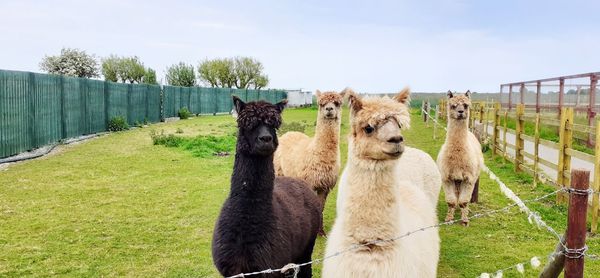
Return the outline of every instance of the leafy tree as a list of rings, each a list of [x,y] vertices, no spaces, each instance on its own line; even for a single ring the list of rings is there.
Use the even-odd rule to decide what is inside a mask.
[[[215,64],[217,60],[206,60],[202,62],[201,62],[198,67],[198,71],[200,80],[206,85],[213,87],[217,87],[218,85],[217,68]]]
[[[225,58],[208,60],[204,60],[198,67],[198,71],[200,79],[203,83],[212,87],[219,87],[230,88],[234,87],[239,88],[248,88],[253,85],[256,88],[262,88],[268,85],[268,77],[262,74],[263,68],[262,63],[261,63],[255,59],[247,57],[237,57],[235,58]]]
[[[120,63],[121,59],[115,55],[111,55],[107,58],[102,59],[102,74],[105,78],[105,80],[114,82],[118,82],[119,80],[118,76]]]
[[[183,62],[178,63],[180,64],[175,64],[167,68],[166,79],[169,85],[177,86],[192,87],[196,85],[196,79],[195,70],[193,65],[188,65]]]
[[[254,85],[254,89],[260,90],[260,89],[265,87],[268,85],[269,81],[269,79],[267,75],[259,75],[257,78],[256,77],[252,83]]]
[[[89,55],[83,50],[67,48],[63,48],[60,55],[54,56],[45,56],[40,63],[40,69],[51,74],[55,74],[80,77],[88,78],[99,77],[98,63],[94,55]]]
[[[102,73],[107,81],[119,82],[126,83],[142,83],[143,79],[146,74],[146,69],[142,63],[137,56],[129,57],[119,57],[115,55],[110,55],[109,57],[102,60]]]
[[[236,88],[248,88],[251,84],[256,83],[256,79],[260,78],[263,68],[262,63],[252,58],[248,57],[236,57],[234,60],[235,64],[234,68],[235,76],[237,77],[236,84]]]
[[[134,83],[141,83],[144,76],[146,72],[146,70],[143,64],[136,55],[135,57],[122,58],[119,68],[119,75],[121,80],[125,83],[128,81],[133,84]]]
[[[235,63],[233,59],[226,58],[222,59],[217,59],[216,65],[216,71],[217,75],[218,85],[223,88],[231,88],[235,86],[237,81],[237,77],[235,73]]]
[[[156,77],[156,71],[150,68],[147,68],[145,72],[145,74],[143,78],[143,83],[148,84],[157,85],[158,83]]]

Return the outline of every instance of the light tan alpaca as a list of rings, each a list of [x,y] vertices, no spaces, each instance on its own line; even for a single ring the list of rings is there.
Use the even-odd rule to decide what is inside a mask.
[[[276,151],[274,157],[275,174],[278,176],[285,176],[302,179],[308,183],[317,194],[323,207],[330,191],[334,188],[339,174],[340,164],[340,149],[339,145],[341,118],[343,98],[345,90],[340,93],[332,92],[326,92],[322,93],[317,89],[316,95],[319,108],[317,118],[315,136],[311,138],[304,134],[299,132],[288,132],[282,135],[279,139],[279,146]]]
[[[377,240],[393,238],[437,223],[435,210],[423,188],[416,185],[397,167],[405,149],[401,130],[409,127],[410,116],[406,104],[410,92],[406,88],[393,99],[387,97],[361,99],[353,93],[349,91],[351,132],[348,137],[348,160],[340,180],[338,191],[337,214],[334,225],[327,241],[326,256],[330,256],[353,247],[358,244],[362,246],[324,260],[323,277],[435,277],[439,258],[439,237],[437,228],[426,229],[394,241],[383,241],[372,243]]]
[[[468,205],[476,182],[478,182],[481,168],[484,164],[481,146],[475,135],[468,130],[470,98],[470,90],[463,95],[457,95],[448,90],[448,122],[446,139],[438,155],[437,162],[442,178],[446,201],[448,205],[448,212],[446,217],[446,221],[453,220],[456,207],[460,207],[461,213],[462,224],[467,226],[469,222],[468,217],[469,212]]]

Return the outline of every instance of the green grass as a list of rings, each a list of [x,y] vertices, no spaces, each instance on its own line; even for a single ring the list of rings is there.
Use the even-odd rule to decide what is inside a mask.
[[[45,276],[57,275],[71,277],[123,276],[146,277],[219,277],[211,262],[210,245],[213,227],[221,205],[229,192],[229,181],[233,164],[233,156],[196,155],[193,148],[153,145],[150,135],[151,129],[174,135],[179,128],[184,132],[176,135],[189,144],[197,138],[228,138],[235,132],[235,124],[231,116],[206,116],[117,133],[72,146],[48,157],[13,165],[0,173],[0,277]],[[514,209],[507,213],[473,220],[468,228],[457,225],[441,227],[442,249],[439,271],[439,277],[474,277],[483,272],[491,272],[537,256],[545,256],[553,250],[556,240],[549,234],[528,223],[526,216]],[[524,200],[553,191],[551,187],[541,185],[533,189],[530,176],[513,174],[512,166],[490,158],[487,154],[488,166]],[[408,144],[426,151],[435,158],[443,139],[432,140],[432,128],[426,128],[414,113],[412,129],[404,134]],[[494,182],[482,175],[480,193],[481,203],[472,206],[473,213],[500,208],[509,204]],[[539,213],[549,224],[562,232],[566,224],[566,207],[555,205],[553,198],[528,206]],[[313,136],[316,111],[311,109],[289,109],[284,114],[284,121],[306,123],[305,133]],[[326,203],[325,228],[330,230],[335,217],[335,190]],[[344,166],[347,152],[348,111],[344,111],[341,146]],[[600,272],[600,262],[587,262],[586,278]],[[600,253],[600,240],[595,236],[587,241],[591,253]],[[325,239],[318,238],[313,258],[323,257]],[[444,202],[440,201],[438,207],[439,220],[443,220],[446,210]],[[515,271],[507,271],[504,277],[519,276]],[[534,277],[537,272],[527,269],[526,277]],[[315,277],[319,277],[321,265],[315,265]],[[200,140],[199,146],[206,146],[207,142]]]

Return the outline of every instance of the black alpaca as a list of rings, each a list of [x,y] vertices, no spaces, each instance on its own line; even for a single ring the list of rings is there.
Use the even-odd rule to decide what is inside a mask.
[[[231,276],[243,273],[280,268],[289,263],[299,264],[310,261],[317,233],[321,223],[320,205],[316,195],[304,181],[282,177],[274,177],[273,155],[278,145],[276,130],[281,124],[281,113],[287,101],[283,101],[274,105],[263,101],[246,103],[234,96],[233,100],[238,114],[238,134],[234,166],[231,182],[231,191],[223,206],[215,227],[212,244],[213,261],[221,274],[225,276]],[[298,277],[311,277],[312,273],[311,265],[301,267]],[[273,273],[263,277],[283,277],[282,273]]]

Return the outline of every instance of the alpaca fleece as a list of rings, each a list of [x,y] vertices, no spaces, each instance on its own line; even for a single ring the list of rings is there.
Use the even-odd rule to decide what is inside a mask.
[[[333,92],[317,93],[319,107],[322,107],[328,104],[333,104],[339,108],[338,115],[335,119],[324,119],[321,108],[318,113],[317,122],[314,139],[300,132],[287,132],[279,138],[280,145],[275,154],[274,162],[276,175],[298,178],[306,181],[319,197],[323,208],[328,194],[336,185],[341,164],[339,141],[340,137],[341,113],[341,106],[345,90],[340,94]]]
[[[365,127],[370,126],[376,127],[392,121],[406,129],[410,121],[407,104],[409,90],[404,90],[395,98],[371,98],[361,99],[354,95],[350,94],[351,118],[351,133],[348,138],[348,161],[342,174],[338,190],[337,211],[335,222],[327,241],[326,256],[330,256],[341,250],[347,249],[359,244],[367,244],[324,261],[323,277],[435,277],[439,258],[439,237],[437,228],[431,228],[391,242],[368,243],[376,240],[393,238],[437,223],[435,208],[431,204],[432,198],[427,195],[423,185],[413,181],[409,176],[420,174],[405,172],[400,163],[404,154],[398,159],[383,159],[374,153],[374,149],[385,149],[385,138],[379,139],[374,135],[366,134]],[[420,153],[405,148],[405,152],[412,152],[414,157],[422,157]],[[424,179],[415,179],[422,183]],[[407,159],[407,166],[412,163]]]
[[[223,276],[229,276],[268,269],[280,268],[289,263],[301,264],[310,260],[318,230],[321,224],[320,202],[304,181],[285,177],[274,177],[273,155],[252,155],[252,144],[247,143],[257,139],[251,137],[252,131],[261,126],[265,125],[269,127],[276,147],[275,129],[280,125],[282,108],[263,102],[245,104],[241,111],[238,111],[238,140],[231,183],[230,193],[223,206],[215,227],[212,244],[213,261],[216,267]],[[311,265],[301,267],[298,277],[311,277],[312,273]],[[264,274],[257,277],[283,277],[282,273]]]
[[[448,122],[446,139],[440,150],[437,160],[437,164],[441,174],[448,210],[446,221],[454,219],[454,212],[457,206],[461,208],[461,217],[464,225],[468,225],[468,205],[476,182],[478,182],[481,168],[484,162],[480,144],[475,135],[468,130],[469,115],[468,114],[468,108],[470,104],[470,100],[468,93],[463,95],[455,95],[449,92],[448,107]],[[457,109],[463,109],[466,114],[459,119]]]

